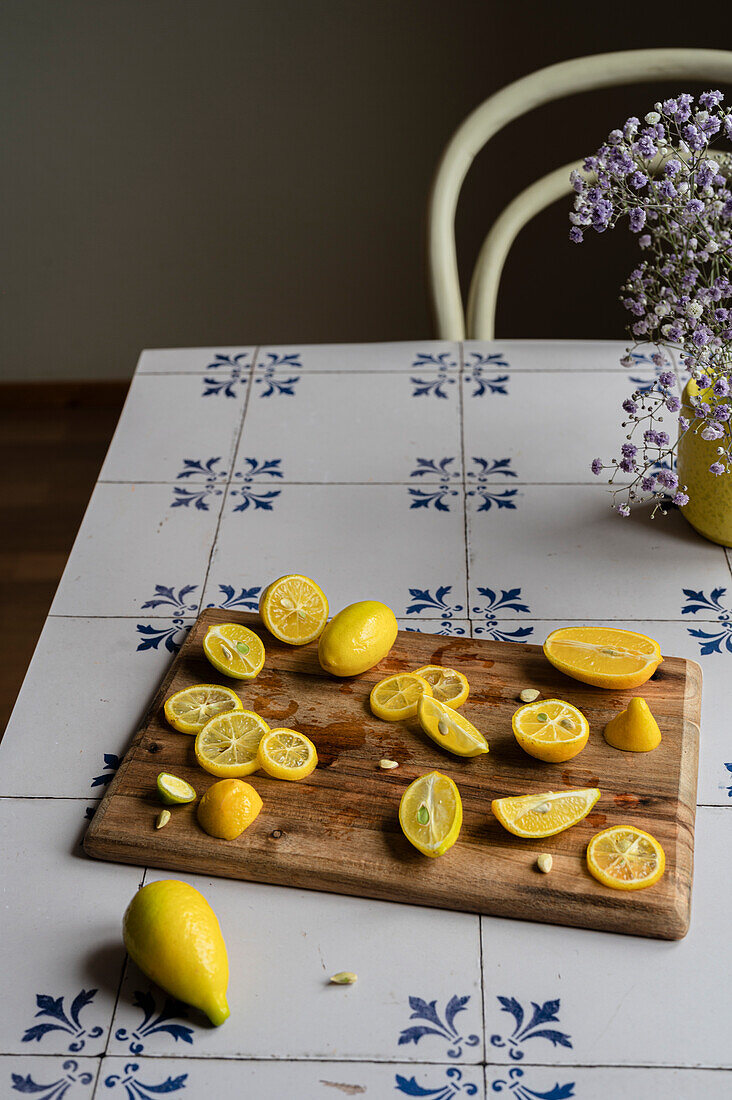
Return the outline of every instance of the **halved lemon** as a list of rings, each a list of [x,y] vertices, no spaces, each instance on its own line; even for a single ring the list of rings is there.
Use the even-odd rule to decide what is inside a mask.
[[[524,838],[543,838],[554,835],[567,829],[581,821],[590,811],[602,794],[596,787],[558,792],[550,792],[498,799],[491,802],[492,811],[505,829],[515,835]]]
[[[512,719],[512,728],[518,744],[530,755],[545,762],[555,763],[567,761],[577,755],[586,746],[589,736],[589,725],[586,718],[578,708],[562,700],[550,699],[527,704],[516,711]]]
[[[157,788],[161,801],[167,805],[188,803],[194,801],[196,797],[196,791],[188,782],[168,773],[160,772],[157,778]]]
[[[164,703],[164,714],[169,724],[177,731],[192,735],[197,734],[210,719],[219,714],[243,709],[243,705],[238,695],[230,688],[207,684],[202,684],[183,689],[170,696]]]
[[[259,744],[258,757],[259,766],[271,777],[293,781],[302,779],[309,775],[316,767],[318,760],[316,748],[312,741],[300,732],[285,728],[276,728],[267,732]]]
[[[415,674],[424,677],[432,688],[434,698],[441,702],[445,703],[454,709],[458,708],[467,700],[469,692],[469,682],[463,673],[448,667],[436,665],[426,665],[415,670]]]
[[[399,811],[400,825],[405,836],[422,854],[431,857],[442,856],[457,840],[462,824],[462,803],[458,788],[452,779],[438,772],[432,772],[414,780],[405,791],[401,799]]]
[[[661,877],[665,868],[665,854],[663,848],[653,836],[633,826],[614,826],[596,834],[589,843],[586,856],[589,871],[598,881],[611,888],[622,890],[636,890],[654,885]]]
[[[203,649],[210,663],[220,672],[230,677],[243,680],[250,680],[255,678],[263,667],[265,658],[265,649],[259,637],[249,628],[237,623],[223,623],[209,627],[203,642]]]
[[[423,694],[419,701],[417,713],[420,724],[425,733],[440,746],[459,756],[472,757],[489,752],[488,743],[482,734],[462,715],[438,699]]]
[[[210,720],[196,736],[194,748],[197,761],[205,771],[222,778],[240,778],[256,771],[258,767],[257,751],[262,738],[269,730],[268,724],[255,712],[241,710],[219,715]]]
[[[558,670],[579,681],[603,688],[624,690],[640,686],[650,678],[662,662],[661,652],[658,643],[646,635],[622,629],[584,626],[559,628],[548,636],[543,648],[546,657]]]
[[[326,625],[329,611],[328,602],[321,588],[311,579],[302,575],[286,575],[271,583],[265,590],[260,600],[259,611],[267,628],[278,640],[295,645],[304,645],[318,638]]]
[[[370,696],[371,711],[377,716],[387,721],[399,721],[416,715],[419,702],[423,695],[432,696],[432,689],[428,681],[416,674],[406,673],[391,676],[377,683],[372,690]]]

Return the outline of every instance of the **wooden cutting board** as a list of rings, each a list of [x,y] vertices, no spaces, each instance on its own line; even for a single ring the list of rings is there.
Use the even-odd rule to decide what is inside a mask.
[[[599,690],[565,677],[548,664],[539,646],[401,632],[388,658],[360,677],[341,681],[323,674],[317,659],[317,643],[296,649],[277,642],[252,614],[210,609],[202,613],[182,646],[87,831],[84,846],[88,854],[103,859],[495,915],[671,939],[686,935],[690,913],[702,671],[696,663],[669,656],[642,690],[664,734],[660,747],[649,754],[622,753],[606,745],[601,732],[634,693]],[[160,810],[155,779],[163,769],[188,780],[201,795],[215,780],[196,765],[192,738],[172,731],[163,718],[163,702],[174,691],[200,682],[225,683],[202,654],[202,639],[212,622],[242,621],[262,636],[267,652],[266,666],[254,682],[227,681],[238,690],[246,708],[259,712],[271,725],[302,729],[317,745],[320,764],[308,779],[288,784],[257,773],[249,778],[265,803],[256,822],[234,842],[210,838],[197,825],[194,805],[174,807],[171,822],[158,832],[153,825]],[[466,761],[445,752],[423,734],[415,720],[389,724],[372,716],[368,703],[371,686],[385,676],[429,663],[449,665],[466,673],[472,691],[461,711],[487,736],[491,753]],[[588,717],[592,734],[585,750],[568,763],[553,765],[533,760],[516,745],[510,726],[519,691],[528,685],[577,705]],[[463,797],[464,819],[459,841],[444,857],[432,860],[421,856],[404,838],[397,823],[400,794],[414,778],[434,769],[453,777]],[[666,851],[666,872],[658,884],[643,891],[621,892],[602,887],[586,870],[584,855],[588,841],[598,829],[628,822],[654,834]],[[562,834],[537,842],[512,837],[493,816],[489,804],[494,797],[598,785],[603,795],[587,819]],[[541,851],[553,854],[551,874],[538,873],[535,862]],[[383,756],[399,761],[399,769],[384,772],[377,764]]]

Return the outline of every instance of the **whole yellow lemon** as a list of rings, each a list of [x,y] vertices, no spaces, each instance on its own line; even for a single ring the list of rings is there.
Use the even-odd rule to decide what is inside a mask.
[[[373,667],[389,653],[397,637],[398,625],[393,611],[383,603],[376,601],[362,601],[350,605],[339,612],[327,625],[320,638],[318,650],[319,661],[325,671],[340,677],[356,676]]]
[[[123,918],[123,938],[128,954],[146,975],[174,997],[202,1010],[215,1026],[222,1024],[230,1014],[226,994],[229,976],[228,960],[226,946],[215,914],[202,894],[189,884],[176,880],[166,880],[150,883],[139,890],[130,903]]]

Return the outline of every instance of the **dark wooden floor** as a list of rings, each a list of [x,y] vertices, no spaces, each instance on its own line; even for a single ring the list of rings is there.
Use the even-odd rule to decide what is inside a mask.
[[[128,383],[0,384],[0,467],[4,472],[0,494],[1,523],[0,554],[0,737],[5,728],[121,410]]]

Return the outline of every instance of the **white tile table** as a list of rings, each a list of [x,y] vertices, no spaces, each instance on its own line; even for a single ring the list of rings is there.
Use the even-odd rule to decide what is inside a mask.
[[[619,402],[628,389],[652,381],[655,368],[641,356],[630,370],[620,367],[621,343],[506,342],[146,350],[0,750],[0,973],[0,1097],[147,1098],[400,1096],[439,1099],[501,1095],[519,1100],[601,1100],[614,1095],[720,1099],[732,1095],[731,994],[724,963],[731,905],[732,765],[726,690],[732,667],[730,565],[725,551],[697,538],[676,511],[663,520],[616,518],[587,464],[617,443]],[[705,675],[697,825],[697,868],[691,929],[685,941],[667,943],[215,879],[193,878],[218,912],[230,948],[232,1018],[218,1030],[169,1001],[124,959],[120,916],[140,882],[166,876],[148,869],[92,862],[80,852],[82,832],[163,672],[201,606],[255,609],[261,588],[271,577],[293,570],[310,572],[325,586],[334,608],[368,595],[390,603],[405,629],[539,643],[559,622],[619,620],[658,638],[664,651],[700,660]],[[329,987],[326,977],[338,969],[355,969],[360,979],[353,987]]]

